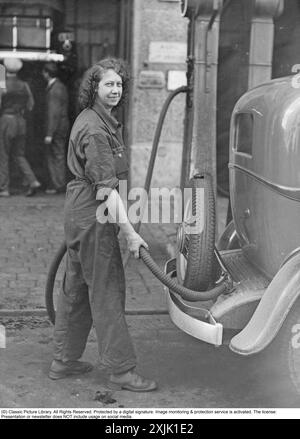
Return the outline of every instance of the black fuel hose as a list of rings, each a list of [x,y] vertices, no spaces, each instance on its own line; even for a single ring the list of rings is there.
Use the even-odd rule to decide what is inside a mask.
[[[232,281],[230,277],[226,277],[221,283],[212,289],[204,292],[203,291],[199,292],[189,289],[179,284],[173,279],[164,273],[152,258],[146,248],[140,246],[140,256],[143,261],[153,274],[166,286],[172,291],[180,295],[184,299],[188,301],[194,302],[211,300],[215,299],[225,292],[231,290],[233,285]]]
[[[160,113],[158,122],[156,128],[152,146],[151,154],[149,162],[148,167],[147,173],[145,181],[144,188],[148,195],[150,189],[154,166],[158,148],[160,138],[163,126],[164,121],[169,107],[172,101],[179,93],[185,93],[189,90],[187,86],[181,86],[170,93],[164,103]],[[140,226],[140,223],[137,224]]]
[[[205,292],[197,292],[189,289],[176,283],[174,279],[165,274],[152,258],[149,253],[144,247],[140,247],[140,257],[153,274],[166,286],[172,291],[180,295],[185,300],[193,302],[212,300],[219,296],[232,288],[232,282],[230,278],[226,278],[221,284],[212,289]],[[54,324],[56,313],[54,301],[54,289],[57,272],[64,256],[66,254],[67,248],[65,241],[64,240],[55,255],[51,263],[48,274],[45,291],[45,300],[47,312],[51,322]]]

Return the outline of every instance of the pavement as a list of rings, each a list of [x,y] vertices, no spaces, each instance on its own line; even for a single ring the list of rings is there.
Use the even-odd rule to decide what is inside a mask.
[[[238,356],[233,356],[226,345],[219,348],[200,342],[184,333],[174,326],[167,315],[128,315],[127,320],[138,357],[138,371],[145,376],[157,380],[158,388],[155,392],[139,393],[124,391],[110,391],[106,384],[106,376],[97,365],[97,346],[94,331],[91,332],[83,359],[96,365],[94,370],[85,375],[54,381],[48,378],[49,367],[52,357],[52,327],[48,321],[42,317],[6,318],[2,320],[6,327],[8,337],[6,349],[0,349],[1,366],[0,371],[0,408],[70,408],[74,407],[115,409],[128,408],[184,408],[195,409],[273,407],[291,407],[292,402],[289,397],[279,405],[278,398],[283,389],[273,384],[266,393],[266,383],[257,374],[253,364]],[[152,419],[157,418],[154,412]]]

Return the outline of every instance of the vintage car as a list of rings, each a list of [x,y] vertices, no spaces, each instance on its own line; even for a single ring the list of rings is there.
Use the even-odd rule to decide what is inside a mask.
[[[197,338],[217,346],[223,343],[224,329],[231,328],[237,330],[228,345],[232,351],[243,356],[250,356],[264,351],[262,357],[273,363],[271,369],[281,376],[288,376],[291,391],[300,392],[300,196],[300,90],[293,76],[272,80],[245,93],[236,104],[231,119],[230,146],[230,194],[233,218],[220,238],[215,253],[223,272],[231,278],[233,286],[217,297],[204,301],[199,291],[199,302],[191,304],[166,288],[168,299],[170,315],[174,323],[184,331]],[[191,274],[189,270],[190,256],[195,261],[199,253],[196,248],[193,255],[184,255],[185,242],[192,238],[184,235],[184,226],[179,232],[179,250],[176,265],[174,260],[168,261],[165,272],[180,279],[188,287]],[[206,262],[208,255],[196,262],[199,267]],[[182,264],[182,260],[187,260],[187,264]],[[191,213],[187,212],[186,221]]]

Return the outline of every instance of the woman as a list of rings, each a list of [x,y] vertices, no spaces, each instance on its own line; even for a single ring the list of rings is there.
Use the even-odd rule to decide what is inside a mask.
[[[55,379],[90,371],[93,367],[89,363],[78,361],[83,353],[92,324],[96,331],[101,365],[110,373],[109,384],[115,388],[137,391],[148,391],[156,389],[156,383],[137,374],[135,370],[136,358],[125,319],[125,279],[117,234],[120,227],[127,240],[128,247],[135,257],[139,257],[139,246],[148,246],[135,231],[129,221],[123,204],[117,190],[119,181],[126,178],[128,169],[126,154],[121,132],[121,126],[112,114],[112,110],[121,104],[128,90],[129,76],[124,61],[112,58],[107,58],[94,65],[86,74],[81,85],[79,99],[83,110],[76,119],[70,135],[68,154],[68,166],[75,179],[68,184],[65,206],[65,235],[67,246],[66,270],[58,305],[54,334],[54,359],[51,365],[49,377]],[[104,222],[96,219],[96,212],[101,202],[105,202],[107,211],[114,222]]]

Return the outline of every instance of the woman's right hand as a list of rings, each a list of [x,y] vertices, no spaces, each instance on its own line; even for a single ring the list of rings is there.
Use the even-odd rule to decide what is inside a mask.
[[[133,255],[135,259],[138,259],[139,257],[139,250],[141,246],[145,247],[148,251],[149,248],[148,245],[142,238],[139,234],[134,231],[127,236],[127,243],[128,249]]]

